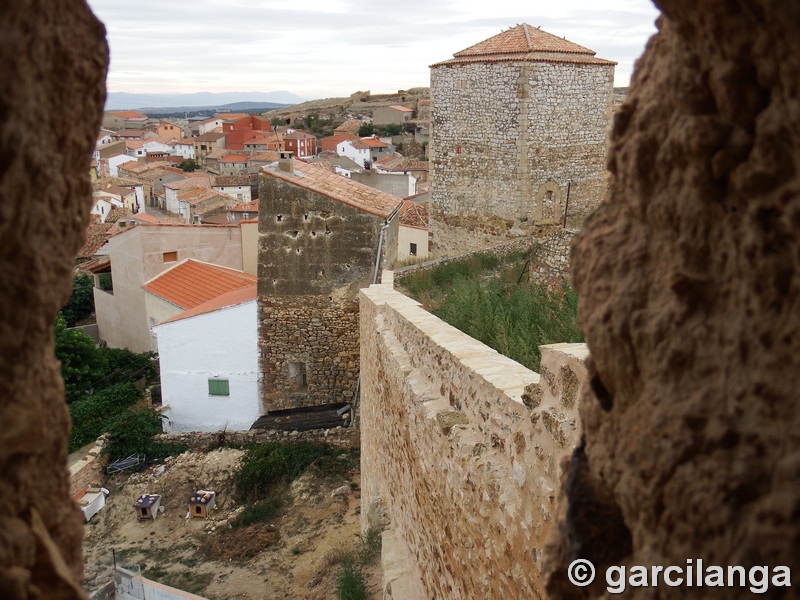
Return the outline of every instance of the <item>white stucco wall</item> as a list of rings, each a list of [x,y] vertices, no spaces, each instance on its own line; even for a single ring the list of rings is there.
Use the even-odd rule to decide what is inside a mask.
[[[108,158],[109,172],[110,176],[115,177],[119,177],[118,170],[118,166],[127,162],[132,161],[136,162],[136,159],[132,157],[127,155],[119,154]]]
[[[246,304],[222,309],[209,313],[155,326],[153,331],[157,338],[159,350],[162,392],[162,403],[171,407],[165,411],[165,430],[173,432],[194,431],[247,430],[260,415],[258,392],[257,305],[254,299]],[[208,379],[215,378],[229,380],[230,396],[213,396],[209,394]]]
[[[340,156],[345,156],[351,159],[358,165],[364,167],[365,163],[370,161],[370,156],[369,149],[356,149],[347,141],[340,142],[337,146],[337,154]]]
[[[214,186],[212,189],[231,196],[243,203],[248,203],[252,201],[251,188],[249,185],[243,185],[241,186]]]

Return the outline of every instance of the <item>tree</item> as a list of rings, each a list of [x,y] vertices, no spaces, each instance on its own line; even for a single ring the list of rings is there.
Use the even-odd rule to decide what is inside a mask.
[[[80,398],[92,387],[94,383],[100,381],[106,376],[107,363],[99,349],[95,347],[95,341],[78,330],[68,330],[63,316],[60,312],[55,323],[54,331],[55,345],[55,357],[62,362],[61,370],[65,385],[66,399],[67,403]]]
[[[358,133],[358,137],[366,137],[374,135],[374,127],[372,123],[368,122],[364,122],[360,127]]]
[[[402,129],[400,125],[393,123],[385,125],[382,129],[382,134],[386,136],[396,136],[402,134]]]
[[[73,288],[72,293],[68,302],[62,309],[62,314],[67,326],[74,326],[76,322],[88,317],[94,311],[93,280],[89,275],[83,273],[74,275],[73,280]]]
[[[201,167],[194,159],[187,159],[179,164],[179,167],[185,172],[191,172],[195,171]]]

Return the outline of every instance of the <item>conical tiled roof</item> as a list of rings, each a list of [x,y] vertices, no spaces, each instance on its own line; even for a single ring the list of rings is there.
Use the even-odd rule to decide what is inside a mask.
[[[512,53],[551,52],[595,55],[594,51],[523,23],[459,52],[455,53],[455,57],[475,56]]]
[[[479,62],[516,61],[520,60],[537,61],[582,63],[612,65],[616,63],[595,57],[594,51],[523,23],[500,33],[490,38],[454,54],[454,58],[430,66],[450,65],[460,63]]]

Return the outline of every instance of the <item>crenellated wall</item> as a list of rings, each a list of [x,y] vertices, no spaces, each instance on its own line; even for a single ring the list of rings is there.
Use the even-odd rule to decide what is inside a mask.
[[[438,319],[388,285],[375,285],[360,291],[361,383],[362,528],[380,524],[389,531],[392,570],[385,572],[384,591],[388,597],[400,597],[391,588],[405,590],[403,598],[413,600],[411,590],[417,590],[420,598],[472,599],[477,598],[544,598],[539,572],[544,542],[553,522],[561,459],[571,454],[580,436],[577,399],[585,374],[586,347],[582,344],[560,344],[543,347],[542,375],[536,374]]]

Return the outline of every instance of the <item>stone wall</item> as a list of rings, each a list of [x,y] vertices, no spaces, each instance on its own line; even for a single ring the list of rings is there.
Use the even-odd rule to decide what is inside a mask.
[[[4,284],[0,299],[0,371],[4,374],[0,388],[0,594],[4,600],[39,598],[66,600],[86,598],[80,584],[82,577],[82,516],[69,494],[67,463],[68,411],[64,401],[64,386],[53,350],[53,323],[59,308],[65,305],[70,295],[74,258],[84,241],[91,202],[90,161],[101,122],[108,54],[103,27],[83,0],[24,0],[0,3],[0,236],[0,275]]]
[[[454,261],[465,260],[478,253],[488,253],[500,258],[519,251],[531,249],[528,271],[531,283],[544,285],[553,288],[557,287],[563,279],[569,279],[569,261],[571,241],[578,232],[554,226],[537,228],[537,235],[518,239],[471,252],[443,257],[399,268],[393,271],[394,280],[401,284],[404,277],[410,274],[433,269]]]
[[[393,573],[403,573],[403,589],[418,589],[411,579],[415,575],[427,598],[470,599],[479,598],[543,598],[542,583],[539,574],[544,541],[553,523],[561,457],[570,455],[580,436],[577,400],[585,373],[586,348],[583,344],[544,346],[541,377],[427,313],[416,302],[385,285],[377,285],[361,291],[361,391],[362,528],[378,524],[387,525],[395,542],[402,539],[406,552],[394,551],[394,557],[407,555],[412,564],[403,567],[393,560]]]
[[[566,206],[568,227],[578,227],[606,192],[605,147],[611,114],[613,66],[566,63],[493,62],[435,66],[431,71],[433,119],[430,145],[431,179],[430,229],[434,234],[434,253],[441,255],[493,245],[500,240],[528,235],[536,225],[561,223]]]
[[[258,316],[262,411],[353,401],[359,370],[357,290],[372,280],[381,228],[385,219],[315,192],[263,174],[260,178]],[[394,260],[389,249],[396,245],[397,223],[397,218],[384,234],[384,259]]]
[[[561,229],[546,237],[537,239],[537,244],[531,252],[529,271],[531,283],[547,286],[552,289],[557,288],[564,279],[569,280],[570,272],[570,249],[572,240],[578,232],[574,230]]]
[[[105,476],[105,468],[108,461],[106,457],[101,454],[106,444],[106,438],[103,436],[97,440],[92,448],[81,460],[69,467],[70,494],[73,496],[81,490],[87,485],[93,486],[98,486],[103,483]]]
[[[207,450],[210,446],[222,443],[241,444],[274,442],[295,443],[322,443],[337,447],[358,447],[360,442],[358,429],[338,427],[333,429],[301,431],[256,430],[240,431],[196,432],[161,434],[154,439],[161,442],[186,444],[194,450],[201,451]]]
[[[663,14],[642,58],[638,59],[628,98],[616,117],[609,150],[610,193],[575,240],[571,272],[579,297],[579,321],[591,349],[590,386],[584,386],[581,411],[586,446],[574,455],[562,487],[564,509],[548,562],[551,599],[608,598],[603,573],[607,565],[639,566],[650,575],[650,587],[628,587],[625,598],[752,598],[750,586],[713,587],[705,586],[651,587],[655,566],[678,565],[686,576],[688,558],[709,567],[743,566],[768,568],[766,597],[798,597],[800,509],[800,193],[800,3],[789,0],[750,0],[745,3],[710,0],[657,0]],[[566,579],[567,566],[576,558],[594,560],[599,580],[595,587],[577,588]],[[779,565],[791,569],[793,588],[777,587],[786,579],[772,576]],[[598,515],[617,514],[614,527],[598,528]]]

